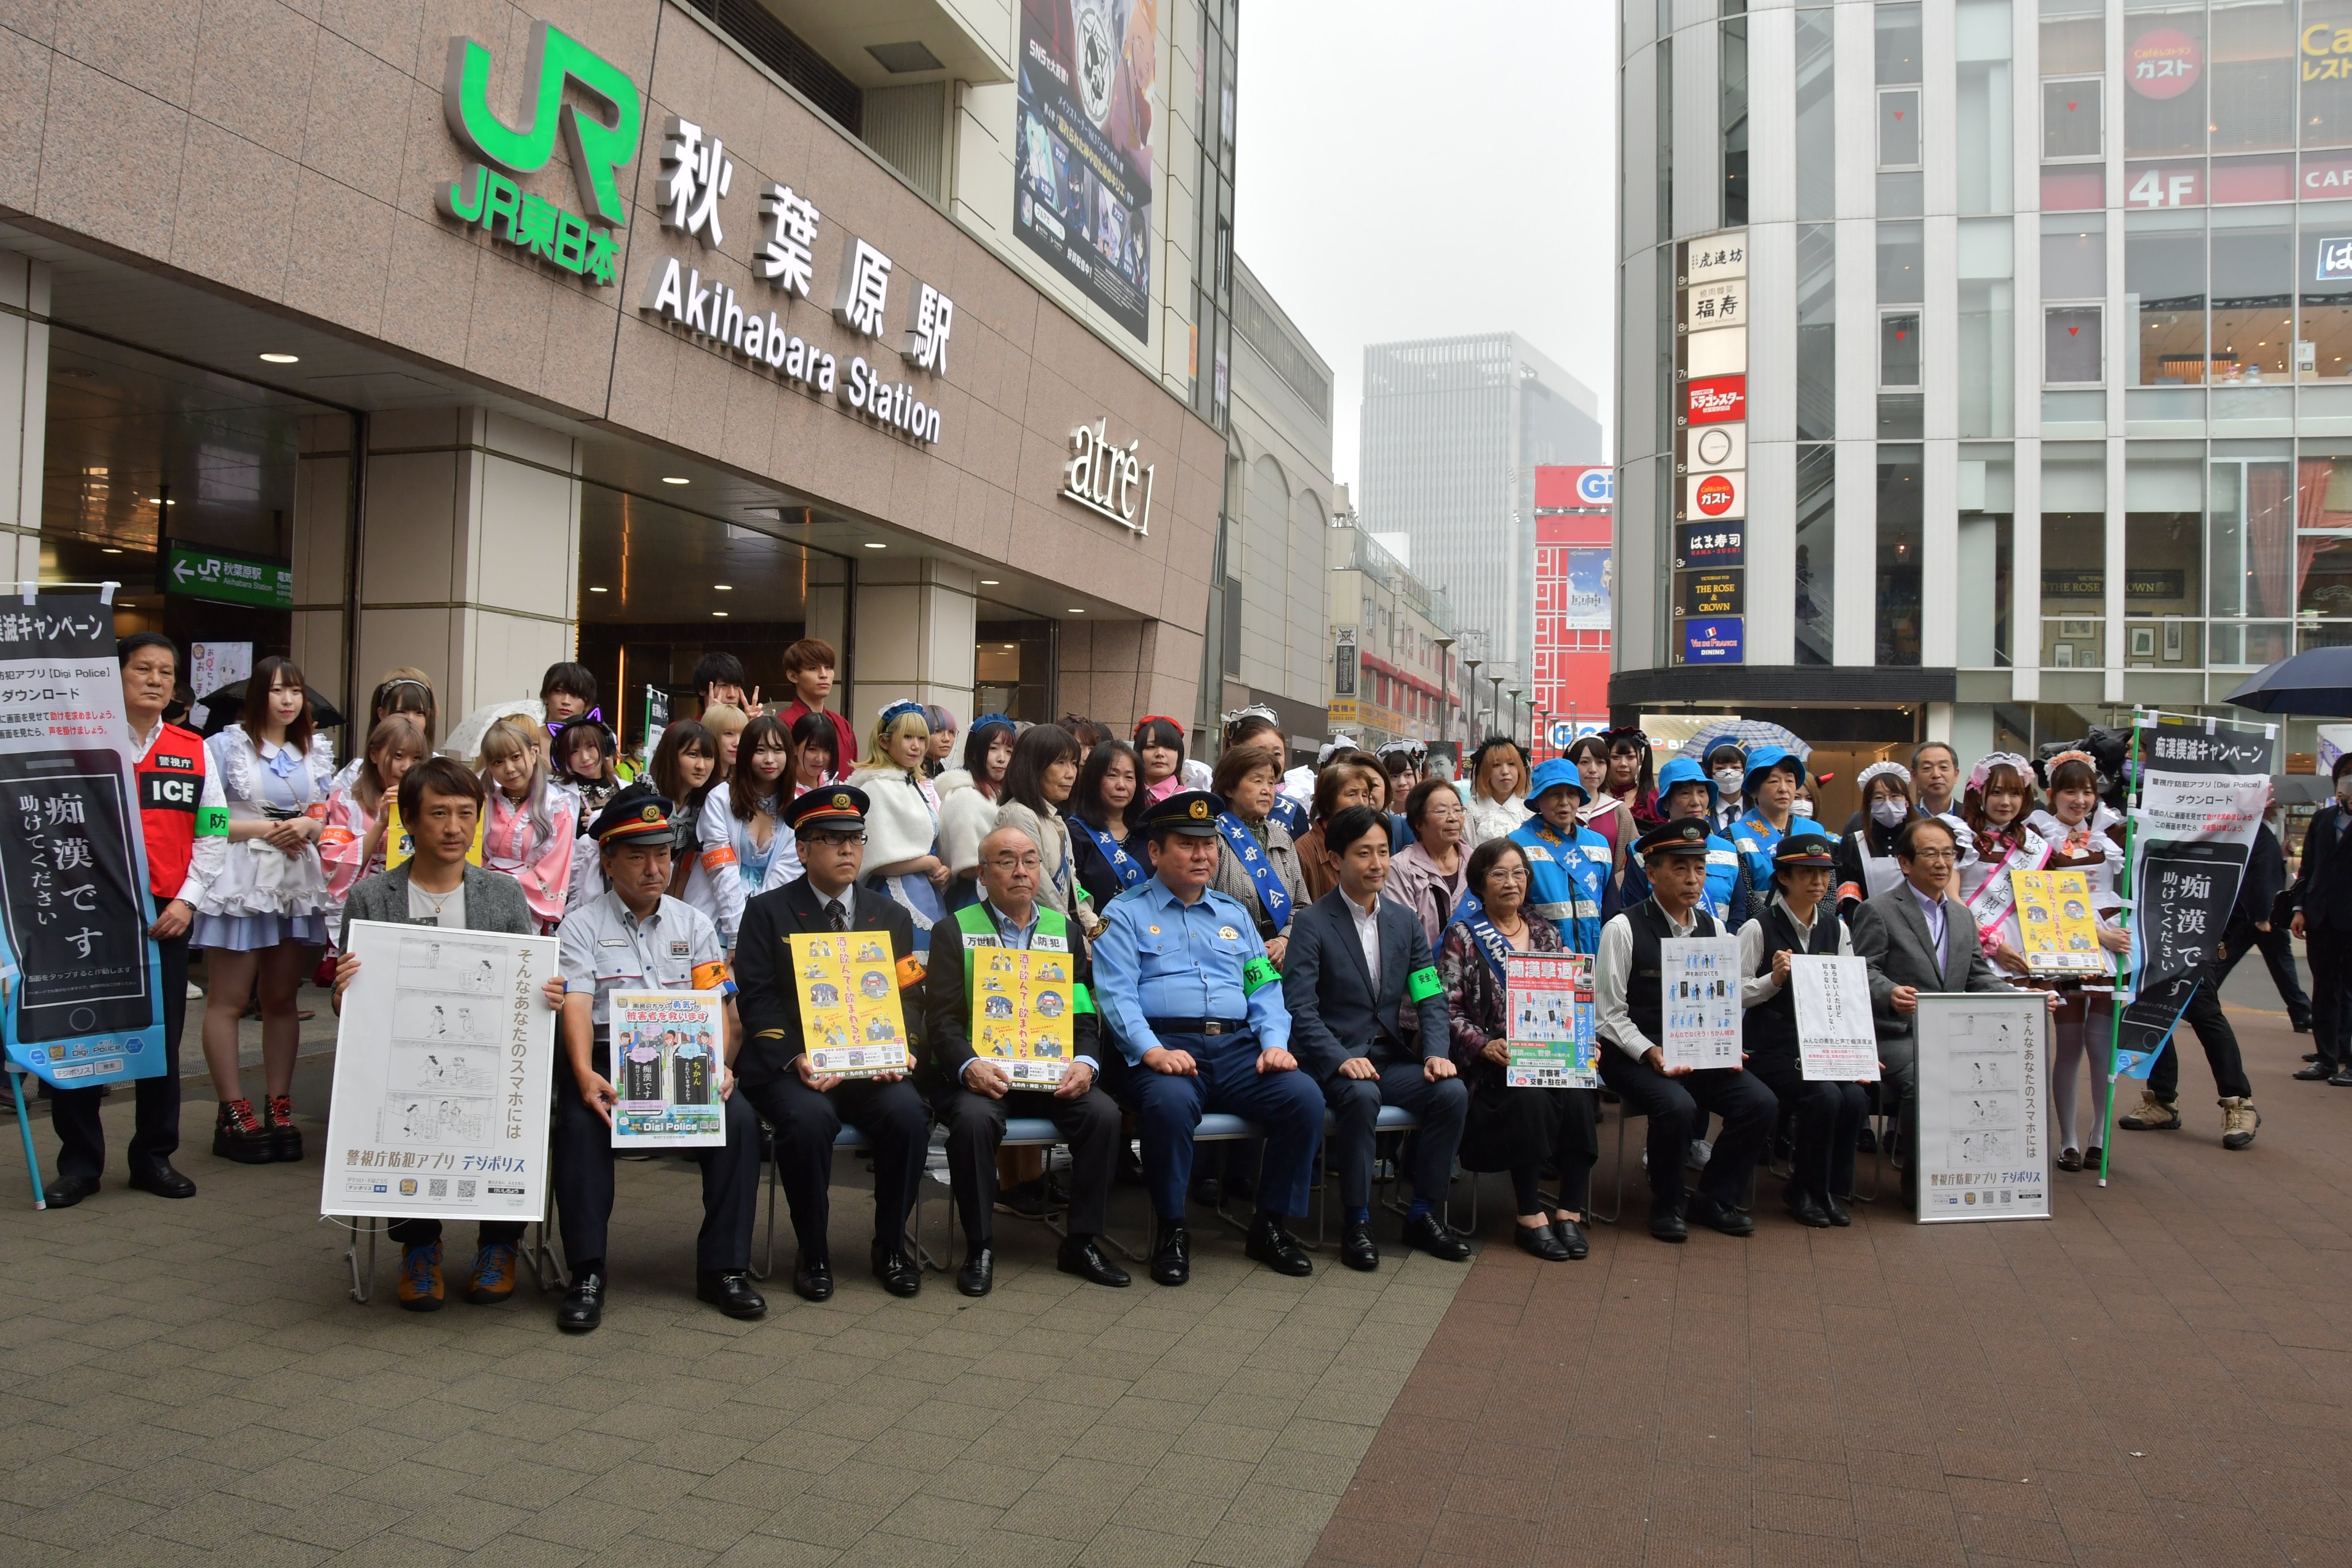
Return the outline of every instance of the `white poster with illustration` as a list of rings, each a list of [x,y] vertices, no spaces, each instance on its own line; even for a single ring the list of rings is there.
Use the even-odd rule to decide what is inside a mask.
[[[1711,937],[1667,938],[1662,942],[1662,1046],[1666,1067],[1704,1070],[1738,1067],[1741,1058],[1740,961],[1737,936],[1722,936]]]
[[[2003,994],[1922,993],[1918,998],[1916,1078],[1918,1145],[1916,1154],[1918,1219],[1925,1222],[2050,1218],[2051,1153],[2049,1133],[2046,1000],[2042,992]]]

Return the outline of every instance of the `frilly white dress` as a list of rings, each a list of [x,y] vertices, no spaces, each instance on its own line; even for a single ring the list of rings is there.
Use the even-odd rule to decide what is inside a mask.
[[[290,856],[254,837],[229,844],[226,865],[198,904],[190,936],[191,948],[257,952],[290,939],[310,946],[329,941],[329,913],[335,903],[315,841]],[[331,745],[323,735],[314,735],[306,756],[295,757],[285,747],[255,741],[239,724],[231,724],[206,740],[209,765],[220,777],[232,823],[306,816],[323,818],[336,769]]]

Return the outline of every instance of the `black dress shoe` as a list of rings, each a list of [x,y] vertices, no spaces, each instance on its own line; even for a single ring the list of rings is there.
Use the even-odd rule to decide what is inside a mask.
[[[1282,1226],[1270,1217],[1261,1216],[1254,1221],[1245,1243],[1245,1254],[1286,1277],[1306,1277],[1313,1272],[1313,1262]]]
[[[1073,1236],[1062,1241],[1057,1256],[1057,1269],[1063,1272],[1076,1275],[1092,1283],[1111,1288],[1124,1288],[1131,1283],[1130,1275],[1109,1260],[1095,1238],[1088,1236]]]
[[[2352,1065],[2340,1068],[2326,1080],[2333,1086],[2352,1087]]]
[[[587,1333],[600,1325],[604,1281],[601,1272],[588,1271],[576,1277],[558,1309],[557,1321],[560,1330],[570,1333]]]
[[[128,1178],[128,1186],[165,1198],[183,1199],[195,1196],[196,1186],[192,1179],[176,1170],[166,1161],[158,1161],[152,1165],[131,1167]]]
[[[1408,1218],[1402,1228],[1401,1239],[1406,1247],[1421,1250],[1444,1260],[1459,1262],[1470,1258],[1473,1249],[1468,1243],[1442,1224],[1433,1211],[1414,1218]]]
[[[699,1301],[715,1305],[728,1317],[745,1320],[763,1318],[767,1309],[764,1298],[753,1286],[747,1272],[742,1270],[719,1271],[698,1271],[697,1278],[697,1294]]]
[[[1842,1198],[1835,1194],[1825,1196],[1821,1205],[1832,1227],[1842,1228],[1850,1227],[1852,1223],[1852,1216]]]
[[[957,1272],[956,1284],[960,1292],[969,1297],[982,1297],[990,1293],[993,1281],[993,1259],[992,1247],[982,1244],[970,1249],[965,1263]]]
[[[1649,1224],[1650,1232],[1654,1239],[1670,1243],[1682,1243],[1687,1240],[1688,1231],[1686,1223],[1682,1215],[1670,1208],[1653,1208]]]
[[[1809,1190],[1792,1184],[1784,1192],[1784,1204],[1790,1218],[1802,1227],[1827,1228],[1833,1223],[1824,1207],[1818,1203]]]
[[[1150,1265],[1150,1272],[1155,1282],[1168,1286],[1181,1286],[1189,1281],[1189,1233],[1182,1222],[1162,1223],[1159,1230]]]
[[[2308,1017],[2298,1019],[2291,1019],[2291,1028],[2294,1033],[2307,1034],[2312,1032],[2313,1021]]]
[[[1371,1271],[1377,1269],[1381,1255],[1373,1237],[1370,1221],[1349,1221],[1345,1227],[1340,1246],[1340,1259],[1344,1265],[1358,1271]]]
[[[1211,1176],[1196,1177],[1192,1185],[1189,1195],[1192,1200],[1212,1209],[1221,1207],[1224,1197],[1224,1186],[1221,1178]]]
[[[1687,1198],[1686,1212],[1688,1218],[1727,1236],[1742,1238],[1751,1235],[1755,1229],[1754,1218],[1738,1209],[1722,1205],[1702,1194],[1693,1193]]]
[[[1581,1260],[1589,1255],[1589,1241],[1578,1220],[1555,1218],[1551,1222],[1550,1228],[1564,1249],[1570,1260]]]
[[[835,1292],[835,1281],[828,1258],[796,1261],[793,1277],[793,1288],[796,1294],[810,1301],[823,1301],[830,1299]]]
[[[922,1282],[920,1266],[907,1255],[902,1246],[887,1248],[877,1239],[872,1245],[870,1254],[873,1275],[887,1292],[902,1298],[909,1298],[919,1294]]]
[[[1874,1130],[1867,1125],[1864,1125],[1857,1134],[1857,1152],[1863,1154],[1874,1154],[1877,1148],[1877,1141]]]
[[[1515,1223],[1514,1231],[1515,1242],[1520,1249],[1546,1261],[1570,1261],[1570,1252],[1555,1233],[1550,1222],[1533,1226]]]
[[[2300,1060],[2306,1063],[2316,1063],[2319,1060],[2319,1054],[2315,1051],[2302,1053]]]
[[[51,1208],[70,1207],[100,1191],[100,1180],[94,1176],[59,1177],[43,1189],[46,1207]]]
[[[2296,1080],[2306,1081],[2326,1081],[2333,1077],[2333,1069],[2319,1061],[2315,1054],[2306,1059],[2313,1064],[2294,1071],[2292,1077]]]

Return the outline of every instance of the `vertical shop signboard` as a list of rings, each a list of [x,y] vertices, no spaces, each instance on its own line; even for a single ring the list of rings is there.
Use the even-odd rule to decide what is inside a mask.
[[[1693,239],[1679,247],[1675,300],[1675,577],[1669,599],[1676,631],[1670,643],[1678,664],[1738,664],[1745,662],[1744,613],[1748,283],[1746,230],[1734,230]]]

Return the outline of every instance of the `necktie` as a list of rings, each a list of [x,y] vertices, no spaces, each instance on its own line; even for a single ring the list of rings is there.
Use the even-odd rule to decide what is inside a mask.
[[[845,932],[846,928],[844,912],[838,900],[828,900],[826,904],[826,918],[831,930],[837,933]]]

